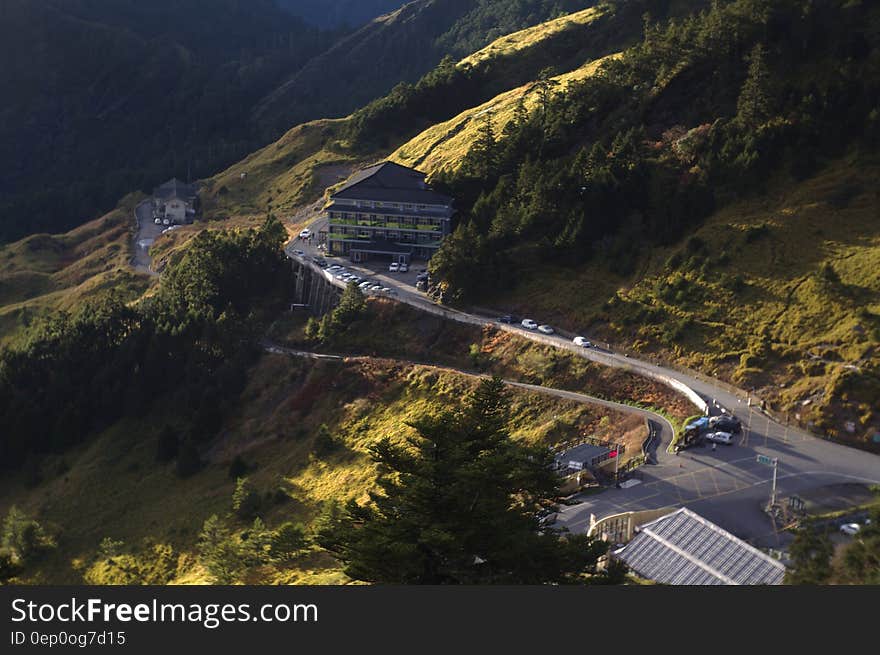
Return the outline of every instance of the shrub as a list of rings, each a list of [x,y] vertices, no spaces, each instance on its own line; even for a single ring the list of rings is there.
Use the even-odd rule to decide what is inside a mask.
[[[249,482],[247,477],[242,477],[237,479],[235,488],[232,498],[232,505],[234,513],[241,519],[248,520],[255,518],[259,512],[262,504],[259,494],[250,488]]]

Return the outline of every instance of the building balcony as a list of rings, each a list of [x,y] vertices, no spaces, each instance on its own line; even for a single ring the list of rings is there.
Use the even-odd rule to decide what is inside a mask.
[[[416,225],[405,223],[363,220],[345,219],[335,219],[329,219],[329,226],[342,226],[361,227],[375,229],[386,229],[420,232],[442,232],[443,228],[441,224],[426,224]]]

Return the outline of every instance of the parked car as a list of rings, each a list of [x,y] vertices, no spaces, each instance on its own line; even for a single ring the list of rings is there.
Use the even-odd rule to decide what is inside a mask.
[[[424,271],[421,271],[417,276],[417,281],[428,281],[429,277],[428,273]]]
[[[521,321],[521,326],[526,329],[530,330],[534,330],[538,329],[538,324],[533,320],[529,319],[525,319]]]
[[[171,224],[171,223],[170,219],[165,218],[162,222],[163,225],[167,226]]]
[[[404,263],[400,263],[398,268],[399,272],[404,273],[408,272],[408,264]]]
[[[709,427],[716,430],[735,434],[740,433],[742,429],[741,422],[738,418],[730,415],[722,415],[720,416],[710,418],[709,423]]]
[[[554,512],[540,518],[539,519],[539,526],[544,527],[550,526],[556,523],[559,514]]]
[[[305,255],[304,251],[297,249],[296,249],[292,252],[296,255],[301,257]]]
[[[573,340],[573,344],[580,347],[588,348],[592,346],[591,342],[581,336],[576,336]]]
[[[382,285],[378,284],[372,284],[369,288],[370,290],[375,292],[380,291],[383,289]]]
[[[541,325],[537,328],[540,333],[549,335],[554,334],[554,330],[551,326],[544,324],[546,325]]]
[[[160,218],[156,218],[155,217],[154,222],[157,225],[161,225],[162,223],[162,219]]]
[[[708,441],[728,445],[733,445],[733,436],[730,432],[716,431],[707,433],[704,438]]]
[[[362,282],[359,284],[359,288],[363,290],[364,290],[372,286],[373,286],[373,282],[369,280]]]
[[[505,315],[498,318],[498,322],[506,324],[514,324],[519,322],[516,316],[510,315]]]
[[[388,271],[394,273],[394,272],[398,272],[400,267],[399,263],[395,262],[394,262],[389,265]]]
[[[302,230],[299,234],[299,238],[302,239],[309,239],[312,235],[312,233],[310,229],[307,228]]]
[[[840,532],[849,536],[854,536],[860,532],[861,526],[857,523],[848,523],[840,526]]]

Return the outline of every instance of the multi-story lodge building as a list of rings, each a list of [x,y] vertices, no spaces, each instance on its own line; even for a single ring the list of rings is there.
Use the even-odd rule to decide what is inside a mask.
[[[408,263],[411,258],[428,260],[451,230],[451,221],[455,212],[452,198],[432,190],[427,186],[425,173],[390,162],[385,162],[357,172],[340,188],[331,195],[329,204],[325,209],[328,217],[327,248],[330,254],[347,255],[356,263],[375,257],[389,257],[393,262]]]

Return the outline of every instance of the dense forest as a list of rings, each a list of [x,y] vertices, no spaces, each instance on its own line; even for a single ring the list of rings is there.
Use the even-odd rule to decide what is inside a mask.
[[[457,198],[465,219],[430,264],[446,298],[472,299],[500,285],[509,287],[530,264],[548,258],[575,264],[597,257],[618,273],[629,275],[642,247],[674,242],[715,208],[739,196],[761,191],[772,176],[787,175],[799,180],[813,172],[823,159],[841,155],[848,147],[875,148],[880,130],[880,28],[880,11],[872,3],[747,0],[713,3],[711,8],[687,18],[660,24],[646,16],[642,42],[603,66],[598,75],[558,91],[548,71],[535,82],[540,106],[530,113],[521,106],[516,119],[497,135],[489,112],[462,169],[435,180]]]
[[[181,475],[198,469],[197,445],[214,437],[228,400],[237,396],[245,381],[245,369],[258,353],[257,338],[264,317],[274,315],[289,297],[291,272],[281,248],[287,233],[278,221],[270,217],[260,229],[237,232],[202,232],[166,271],[156,294],[132,307],[110,294],[69,314],[59,313],[35,329],[24,347],[0,350],[0,416],[4,417],[0,438],[0,468],[14,469],[47,453],[60,452],[126,416],[143,417],[159,402],[168,403],[187,428],[164,436],[159,448],[164,460],[178,456]]]

